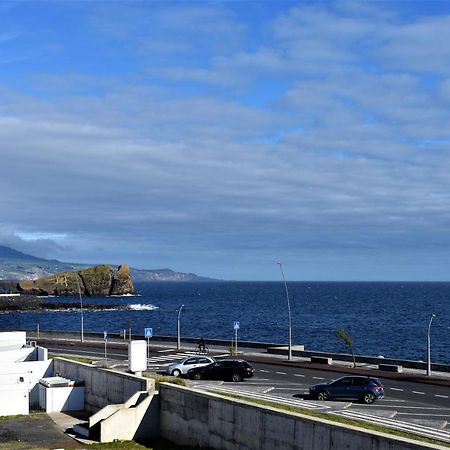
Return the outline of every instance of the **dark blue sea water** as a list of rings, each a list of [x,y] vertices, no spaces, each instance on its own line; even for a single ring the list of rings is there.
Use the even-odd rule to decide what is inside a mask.
[[[304,344],[306,349],[335,352],[347,352],[346,346],[335,337],[335,331],[342,327],[354,340],[355,353],[422,360],[426,360],[427,328],[431,313],[437,314],[431,327],[432,349],[432,361],[450,363],[450,283],[394,283],[288,282],[291,303],[293,344]],[[287,343],[287,305],[283,283],[277,282],[175,283],[165,282],[160,283],[137,283],[136,288],[142,294],[138,297],[128,297],[84,299],[84,303],[95,303],[123,305],[140,305],[137,310],[84,312],[85,331],[117,332],[130,326],[135,334],[143,334],[144,327],[152,327],[155,335],[176,335],[177,310],[181,304],[185,305],[181,314],[181,336],[230,339],[234,337],[233,321],[240,321],[239,339],[244,340]],[[41,330],[80,330],[80,313],[76,311],[65,312],[12,313],[0,315],[0,328],[36,329],[38,322]],[[79,301],[69,297],[66,301]]]

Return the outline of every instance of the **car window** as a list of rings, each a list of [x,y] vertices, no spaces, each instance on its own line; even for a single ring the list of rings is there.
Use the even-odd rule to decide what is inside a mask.
[[[334,386],[351,386],[352,384],[352,379],[350,378],[345,378],[338,380],[333,383]]]
[[[234,361],[224,361],[223,363],[224,367],[235,367],[240,365]]]
[[[196,364],[197,362],[197,358],[188,358],[184,363],[184,365],[189,365]]]
[[[202,364],[208,363],[206,364],[212,363],[210,362],[212,361],[207,358],[199,358],[197,363]]]

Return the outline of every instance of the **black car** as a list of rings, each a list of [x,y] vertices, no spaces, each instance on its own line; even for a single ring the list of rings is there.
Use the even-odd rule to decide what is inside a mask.
[[[372,403],[377,399],[384,397],[384,388],[379,378],[359,376],[346,376],[330,382],[314,385],[309,388],[310,398],[319,400],[346,399],[358,400],[368,404]]]
[[[250,378],[254,375],[254,370],[250,364],[243,360],[220,360],[206,366],[191,369],[187,372],[187,376],[189,379],[198,380],[206,379],[211,380],[222,380],[224,381],[229,380],[237,382],[241,381],[245,378]]]

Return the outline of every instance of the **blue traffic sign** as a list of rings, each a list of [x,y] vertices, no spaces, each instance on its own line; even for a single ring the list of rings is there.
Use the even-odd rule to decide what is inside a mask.
[[[145,338],[151,338],[153,335],[153,329],[151,328],[145,328],[144,331]]]
[[[233,325],[234,330],[236,330],[240,329],[240,323],[239,321],[235,321],[234,320]]]

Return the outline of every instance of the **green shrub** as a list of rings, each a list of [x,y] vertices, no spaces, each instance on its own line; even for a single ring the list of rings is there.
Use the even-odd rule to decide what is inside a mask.
[[[186,381],[184,379],[176,377],[168,376],[157,375],[146,372],[144,372],[143,375],[144,376],[151,379],[155,380],[155,389],[159,389],[159,383],[164,382],[171,383],[186,387],[187,385]]]

